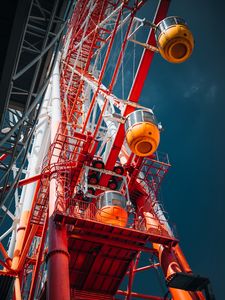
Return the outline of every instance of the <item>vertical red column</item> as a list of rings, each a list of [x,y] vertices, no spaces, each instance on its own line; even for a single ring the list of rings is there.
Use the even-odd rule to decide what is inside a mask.
[[[47,259],[48,268],[47,295],[48,300],[70,300],[70,293],[69,272],[69,259],[67,239],[67,233],[65,225],[60,225],[56,224],[51,216],[49,223],[49,249]]]
[[[182,272],[181,267],[177,261],[173,252],[173,250],[158,244],[153,244],[153,248],[157,250],[158,252],[160,264],[163,272],[166,279],[170,277],[172,275],[177,272]],[[169,288],[170,292],[172,296],[173,300],[195,300],[199,299],[198,296],[192,293],[192,296],[189,292],[182,290],[173,288]]]
[[[47,292],[47,300],[69,300],[70,298],[69,266],[69,258],[67,238],[67,231],[64,224],[59,224],[53,220],[53,216],[57,200],[57,192],[59,189],[63,196],[63,187],[60,181],[60,174],[57,174],[57,178],[53,175],[50,180],[49,205],[49,223],[48,246],[47,265],[48,269]],[[61,111],[59,69],[59,57],[58,59],[52,77],[52,88],[51,105],[52,109],[51,111],[52,115],[51,122],[51,141],[53,148],[49,164],[54,165],[58,162],[63,144],[63,141],[57,139],[57,134],[60,134]]]
[[[167,246],[160,244],[153,243],[153,248],[157,251],[160,264],[165,277],[165,279],[169,279],[172,275],[178,272],[192,272],[179,246],[174,247],[176,248],[171,248]],[[145,205],[146,200],[146,196],[143,196],[143,200],[140,196],[136,203],[138,209],[142,214],[145,219],[146,228],[147,230],[153,228],[160,227],[160,223],[156,217],[153,217],[152,213],[148,212],[150,211],[149,205]],[[173,288],[169,288],[173,300],[201,300],[205,299],[202,293],[196,292],[195,293]],[[166,226],[164,229],[166,230]]]

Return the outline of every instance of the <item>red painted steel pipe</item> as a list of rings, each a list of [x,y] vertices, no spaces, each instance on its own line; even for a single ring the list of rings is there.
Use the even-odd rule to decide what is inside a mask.
[[[48,221],[48,216],[46,215],[44,226],[42,230],[42,234],[38,250],[37,257],[34,267],[32,276],[32,280],[29,293],[29,297],[28,300],[30,300],[34,299],[36,288],[37,283],[38,281],[39,271],[42,263],[42,259],[44,247],[45,240],[47,231]]]
[[[134,292],[131,292],[131,297],[142,298],[142,299],[155,300],[165,300],[165,298],[163,298],[156,296],[147,295]],[[126,296],[127,294],[127,292],[126,291],[118,290],[117,293],[118,295],[122,295]]]
[[[55,209],[57,198],[57,191],[59,187],[63,194],[64,191],[60,181],[60,172],[58,177],[51,176],[49,190],[49,220],[48,243],[47,266],[48,270],[47,291],[47,300],[69,300],[70,298],[69,266],[69,259],[67,239],[67,230],[65,224],[59,225],[55,222],[54,223],[53,214]],[[61,106],[59,86],[59,65],[56,63],[52,78],[53,89],[52,92],[52,108],[51,131],[51,143],[53,144],[57,138],[53,151],[51,154],[50,163],[51,166],[57,164],[60,158],[62,158],[63,153],[62,148],[65,138],[60,127],[61,117]]]
[[[141,252],[140,251],[137,255],[135,262],[133,260],[130,266],[130,272],[128,282],[128,286],[127,291],[126,300],[130,300],[132,296],[131,294],[132,292],[132,288],[135,275],[135,269],[136,269],[139,262]]]
[[[143,271],[155,268],[161,265],[158,263],[153,264],[148,266],[141,267],[134,270],[134,273]]]
[[[67,239],[67,231],[65,225],[60,226],[55,223],[52,217],[50,217],[49,224],[49,246],[47,258],[48,270],[48,279],[47,300],[69,300],[70,296],[69,269],[69,259]]]
[[[4,160],[4,159],[9,155],[5,153],[0,156],[0,161]]]
[[[182,263],[178,261],[175,255],[173,248],[169,248],[159,244],[153,243],[152,245],[153,247],[158,253],[159,262],[165,277],[167,279],[177,272],[181,272],[185,269],[182,267]],[[172,296],[173,300],[197,300],[204,299],[203,295],[200,293],[195,293],[182,290],[181,289],[169,288],[170,292]],[[155,218],[151,218],[151,213],[145,208],[148,208],[142,205],[143,201],[146,201],[146,197],[144,195],[144,198],[142,202],[141,199],[143,197],[139,197],[139,201],[137,201],[137,208],[141,211],[143,215],[146,220],[146,230],[151,229],[151,227],[155,227],[158,221],[159,226],[160,225],[159,221]]]

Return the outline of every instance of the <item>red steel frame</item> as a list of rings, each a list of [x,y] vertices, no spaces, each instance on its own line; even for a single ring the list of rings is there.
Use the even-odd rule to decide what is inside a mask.
[[[49,244],[47,258],[49,264],[48,279],[48,299],[70,299],[69,258],[69,252],[68,240],[73,238],[79,240],[100,243],[104,244],[104,240],[97,229],[88,229],[91,234],[97,234],[94,238],[86,234],[68,234],[65,224],[57,221],[56,217],[62,214],[63,222],[67,222],[69,216],[64,213],[68,206],[61,206],[60,199],[67,204],[68,200],[60,196],[60,192],[54,195],[54,200],[56,204],[55,212],[48,217],[47,211],[48,203],[49,183],[51,179],[57,177],[58,184],[64,196],[66,188],[70,189],[68,198],[72,197],[73,191],[80,177],[81,170],[84,163],[93,159],[97,145],[94,141],[100,126],[107,103],[106,99],[94,132],[87,132],[87,125],[100,90],[103,79],[121,17],[124,9],[130,10],[131,14],[128,26],[115,67],[107,93],[112,93],[121,64],[133,18],[137,10],[141,8],[145,1],[136,1],[134,8],[130,7],[125,0],[119,9],[113,31],[109,32],[103,27],[98,26],[105,17],[105,12],[108,7],[115,9],[119,7],[120,2],[114,3],[107,0],[97,0],[89,22],[85,34],[85,39],[82,45],[82,53],[79,54],[77,45],[83,37],[89,0],[81,0],[76,3],[76,8],[72,16],[65,42],[70,36],[70,42],[67,54],[63,61],[61,73],[62,122],[59,127],[53,144],[49,150],[48,160],[44,166],[42,174],[20,181],[19,187],[36,181],[38,182],[32,208],[26,228],[20,228],[24,235],[24,240],[16,269],[11,269],[11,262],[1,243],[0,248],[5,260],[0,262],[10,276],[18,276],[15,286],[24,285],[26,269],[33,265],[33,271],[28,299],[32,300],[38,285],[38,278],[41,267],[44,261],[46,236],[49,228]],[[161,266],[167,280],[174,273],[172,265],[176,265],[176,269],[188,273],[192,272],[177,242],[169,245],[152,242],[154,248],[150,249],[142,245],[134,245],[129,247],[136,252],[135,259],[129,264],[129,277],[127,291],[116,290],[118,295],[124,295],[127,300],[133,297],[156,300],[163,300],[164,298],[132,292],[134,277],[137,272]],[[78,121],[82,114],[83,93],[85,80],[81,76],[85,76],[90,80],[94,80],[88,72],[95,49],[99,47],[98,41],[109,43],[97,82],[97,88],[92,98],[90,106],[85,119],[82,124],[82,134],[76,131],[79,125]],[[134,187],[143,192],[137,202],[137,208],[145,219],[149,227],[149,207],[142,204],[146,202],[146,193],[141,186],[138,180],[139,169],[144,163],[143,159],[132,156],[128,157],[126,152],[128,169],[131,165],[134,170],[133,175],[128,178],[128,185],[131,192]],[[138,102],[148,73],[150,68],[154,53],[145,49],[142,56],[128,100]],[[124,135],[124,126],[120,124],[105,166],[106,170],[112,171],[123,147]],[[190,300],[205,299],[201,292],[191,293],[180,290],[170,289],[174,300]],[[159,256],[159,263],[139,268],[138,263],[141,251],[149,251]],[[153,22],[156,24],[166,16],[170,0],[160,0]],[[114,247],[126,247],[123,241],[112,240],[119,237],[114,234],[107,233],[109,238],[108,245]],[[28,252],[35,236],[40,238],[39,244],[33,256],[28,258]],[[169,166],[155,167],[159,185]],[[151,29],[146,43],[155,46],[154,33]],[[106,186],[109,179],[109,175],[102,175],[99,185]],[[128,104],[124,112],[124,117],[135,109]],[[21,299],[19,288],[15,288],[14,299]],[[73,71],[73,63],[75,59],[79,60],[80,67]],[[68,152],[71,146],[66,145],[68,139],[76,141],[72,146],[72,152]],[[66,171],[70,171],[70,179],[65,175]],[[130,237],[129,241],[134,243],[137,239]],[[107,32],[108,37],[103,39],[102,34]],[[84,299],[95,299],[90,295]],[[0,160],[6,159],[3,154]],[[154,157],[152,161],[151,168],[154,163]],[[74,130],[68,130],[68,126]],[[66,187],[70,182],[70,188]],[[56,152],[58,157],[54,158]]]
[[[145,49],[142,56],[134,82],[129,95],[128,99],[134,102],[138,102],[141,95],[142,90],[154,55],[154,52],[149,51]],[[120,125],[115,138],[110,155],[106,164],[106,168],[111,169],[113,168],[115,164],[121,148],[124,140],[124,129],[122,125]],[[160,1],[155,17],[153,22],[156,24],[166,16],[169,6],[170,1],[166,0],[164,1]],[[154,33],[151,29],[147,40],[147,44],[155,45]],[[127,105],[126,111],[125,109],[124,116],[130,113],[135,109]]]

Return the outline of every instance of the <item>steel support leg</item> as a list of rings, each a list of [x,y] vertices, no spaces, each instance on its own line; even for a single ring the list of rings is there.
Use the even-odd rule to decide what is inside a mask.
[[[69,258],[67,240],[67,234],[66,230],[65,225],[59,225],[55,223],[52,217],[49,220],[49,250],[47,258],[48,269],[47,292],[47,300],[70,300],[70,292],[69,271]]]

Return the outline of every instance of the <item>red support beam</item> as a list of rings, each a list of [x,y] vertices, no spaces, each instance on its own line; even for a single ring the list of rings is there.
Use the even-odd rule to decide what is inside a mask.
[[[143,271],[158,267],[161,265],[159,263],[155,263],[155,264],[150,265],[138,268],[133,271],[136,272],[134,273]]]
[[[129,243],[124,243],[119,241],[111,240],[94,236],[82,234],[70,234],[69,237],[72,238],[77,239],[94,242],[102,244],[107,244],[111,246],[114,246],[119,248],[128,249],[130,250],[140,252],[138,251],[146,252],[155,253],[155,250],[151,248],[143,246],[140,246]]]
[[[46,213],[45,223],[42,230],[42,234],[38,250],[37,257],[33,271],[32,278],[32,280],[29,293],[29,298],[27,299],[31,300],[34,299],[36,287],[38,282],[39,271],[41,266],[43,254],[45,240],[47,231],[48,221],[48,216]]]
[[[128,281],[128,286],[127,291],[126,300],[130,300],[131,298],[132,288],[135,275],[135,269],[137,268],[139,261],[141,253],[140,251],[137,255],[135,262],[134,260],[133,260],[130,266],[130,269]]]
[[[135,79],[129,95],[128,99],[134,102],[138,102],[140,96],[146,79],[151,65],[152,59],[153,61],[154,52],[145,49],[143,53]],[[170,0],[160,0],[159,3],[154,19],[153,24],[157,24],[163,19],[166,17],[170,2]],[[153,46],[156,46],[155,35],[154,31],[151,29],[146,43]],[[127,107],[127,111],[126,109],[125,114],[126,115],[133,111],[131,107]]]
[[[79,230],[83,230],[81,231],[87,233],[85,234],[93,233],[97,235],[99,235],[99,233],[107,235],[107,238],[117,238],[115,239],[121,238],[121,234],[119,234],[112,232],[105,232],[103,231],[99,232],[99,230],[94,227],[94,223],[92,227],[94,228],[88,227],[89,228],[82,227],[76,224],[76,229]],[[129,236],[127,236],[127,241],[138,243],[140,243],[144,244],[145,242],[146,241],[142,238],[135,237]],[[147,236],[146,239],[147,241]],[[134,229],[133,231],[135,231]]]
[[[7,158],[8,154],[6,153],[2,154],[0,157],[0,161],[5,160],[3,159]]]
[[[136,75],[134,82],[129,95],[128,100],[135,102],[138,102],[140,96],[151,65],[152,60],[154,55],[154,52],[144,49],[143,53]],[[120,124],[113,144],[111,150],[111,151],[106,164],[106,169],[112,170],[115,165],[117,159],[120,151],[123,144],[125,134],[124,129],[124,125]],[[159,22],[164,18],[165,18],[170,4],[170,0],[160,0],[155,16],[154,20],[153,22],[157,24]],[[147,44],[152,44],[154,47],[156,43],[154,35],[154,31],[151,29],[147,40]],[[125,116],[132,112],[134,108],[128,105],[125,110],[124,115]],[[100,184],[105,185],[108,179],[108,176],[102,176],[102,180],[101,180]]]
[[[34,182],[40,180],[43,174],[41,173],[39,174],[38,174],[34,176],[20,180],[18,184],[19,187],[20,185],[20,187]],[[49,175],[47,172],[45,175]],[[9,185],[8,187],[10,187]]]
[[[142,294],[141,293],[131,292],[131,297],[142,298],[140,299],[156,300],[168,300],[166,299],[161,297],[148,295]],[[127,292],[126,291],[118,290],[117,293],[118,295],[122,295],[127,296]]]
[[[49,245],[47,257],[48,272],[47,289],[47,300],[66,300],[70,299],[70,294],[69,271],[69,257],[67,239],[67,230],[65,225],[57,225],[54,221],[52,215],[49,220]]]

